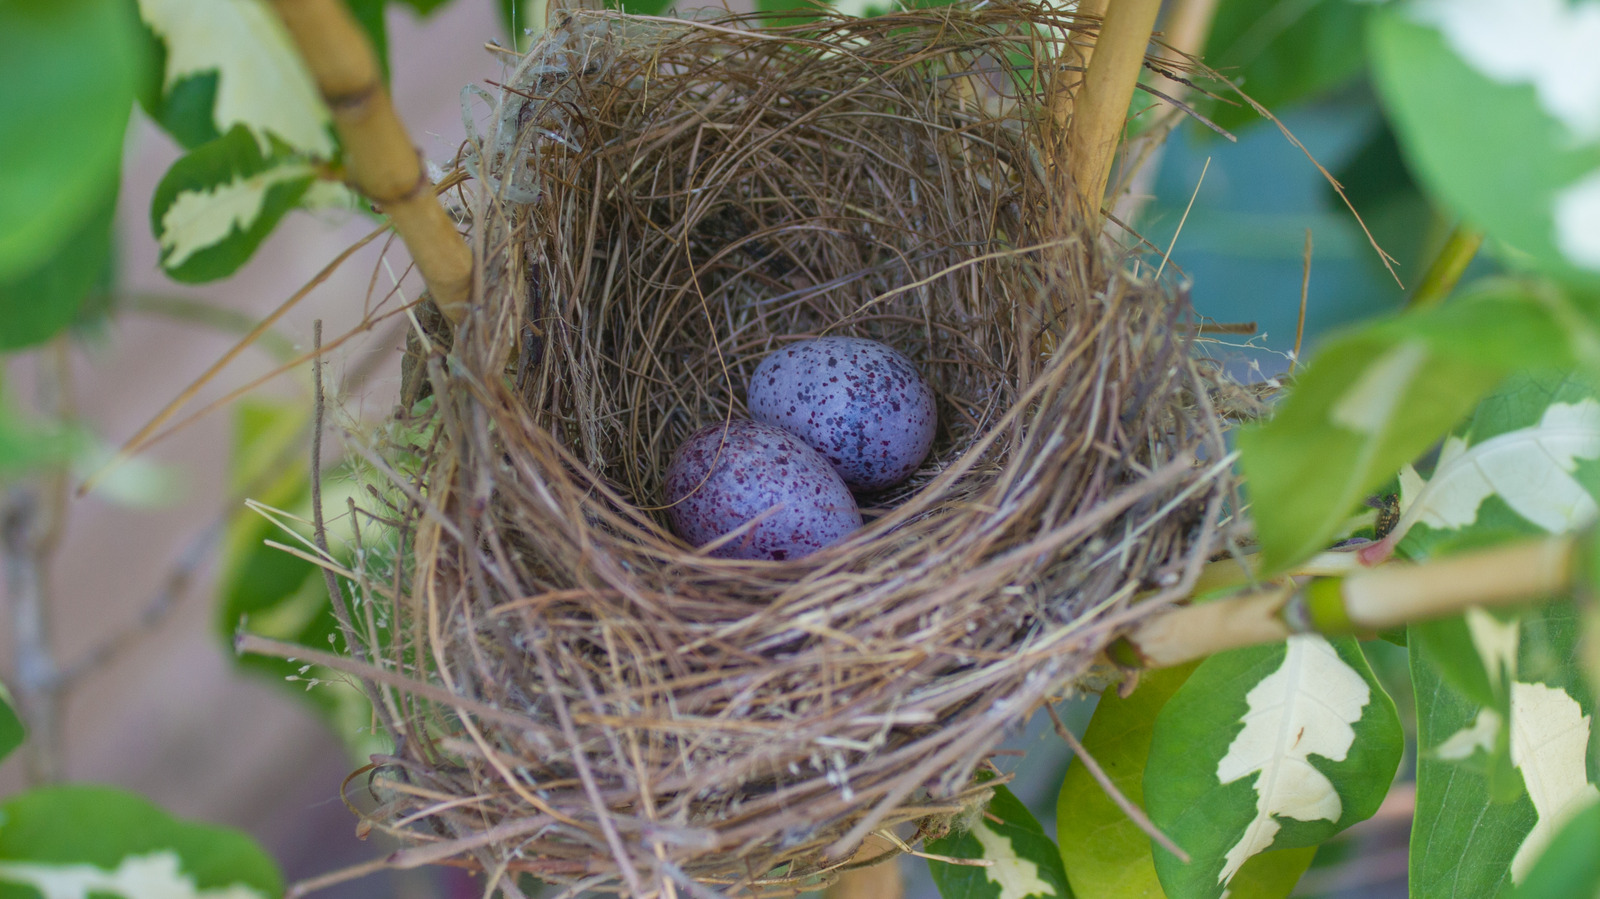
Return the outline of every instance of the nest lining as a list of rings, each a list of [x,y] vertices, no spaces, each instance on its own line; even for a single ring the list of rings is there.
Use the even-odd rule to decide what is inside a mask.
[[[447,704],[428,691],[385,693],[381,714],[399,746],[382,781],[389,801],[370,817],[436,859],[455,856],[572,885],[642,895],[742,895],[802,885],[842,864],[871,829],[935,832],[984,792],[970,778],[997,742],[1042,703],[1079,685],[1117,629],[1153,607],[1128,605],[1136,592],[1170,584],[1211,552],[1211,534],[1229,482],[1214,460],[1226,453],[1188,347],[1187,310],[1175,293],[1090,237],[1071,215],[1067,187],[1045,162],[1034,117],[1049,64],[1081,38],[1082,22],[1035,6],[960,6],[860,20],[831,18],[760,32],[738,19],[683,23],[600,12],[567,13],[509,78],[483,137],[471,126],[467,164],[483,189],[468,198],[484,296],[449,348],[428,358],[436,438],[397,514],[409,524],[411,572],[394,605],[391,637],[366,649],[393,669],[462,697]],[[932,456],[910,483],[862,500],[870,523],[848,541],[796,562],[745,562],[707,558],[670,534],[658,504],[670,452],[698,426],[744,414],[743,387],[752,369],[775,345],[824,333],[876,338],[911,356],[935,387],[942,427]]]

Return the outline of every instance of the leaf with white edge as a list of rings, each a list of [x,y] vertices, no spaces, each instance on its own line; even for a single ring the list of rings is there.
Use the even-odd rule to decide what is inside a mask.
[[[1513,658],[1507,658],[1502,646],[1487,652],[1491,668],[1511,677],[1505,713],[1469,700],[1442,677],[1433,648],[1419,642],[1412,651],[1411,666],[1417,700],[1419,752],[1417,810],[1412,837],[1411,895],[1425,899],[1472,895],[1493,895],[1528,878],[1539,855],[1568,821],[1600,801],[1588,755],[1593,729],[1593,698],[1576,664],[1578,619],[1571,603],[1562,601],[1523,615]],[[1512,627],[1503,624],[1484,641],[1485,647],[1503,643]]]
[[[989,864],[981,866],[955,864],[929,859],[930,872],[943,899],[1072,899],[1058,850],[1026,807],[1006,788],[998,785],[985,813],[973,822],[970,829],[927,842],[928,853],[953,858],[981,860]]]
[[[11,705],[12,700],[4,685],[0,683],[0,760],[2,760],[22,744],[26,736],[25,727]]]
[[[1419,0],[1375,10],[1368,33],[1374,80],[1413,168],[1429,191],[1491,237],[1525,253],[1544,271],[1592,286],[1600,280],[1600,182],[1600,58],[1591,51],[1600,39],[1600,3],[1589,0],[1523,0],[1511,16],[1499,0]]]
[[[1392,781],[1404,744],[1395,706],[1377,681],[1354,639],[1301,635],[1280,644],[1219,653],[1204,661],[1158,716],[1144,778],[1145,796],[1150,819],[1192,856],[1188,865],[1159,850],[1154,862],[1166,895],[1175,899],[1217,899],[1249,859],[1266,850],[1312,847],[1376,811]]]
[[[166,98],[199,79],[212,80],[210,123],[214,135],[224,135],[241,125],[254,136],[263,155],[271,151],[272,138],[302,153],[327,160],[336,153],[330,115],[282,22],[265,0],[139,0],[140,17],[163,44],[162,98]],[[205,135],[203,131],[192,124],[173,130],[180,138]],[[160,120],[160,109],[151,111]]]
[[[1513,682],[1511,708],[1511,758],[1522,775],[1538,819],[1511,860],[1512,880],[1520,882],[1557,831],[1577,813],[1600,801],[1600,790],[1589,780],[1586,762],[1592,719],[1568,692],[1548,685]]]
[[[249,131],[240,125],[216,140],[196,149],[172,165],[155,192],[151,211],[153,228],[162,252],[161,263],[171,277],[183,281],[204,281],[228,276],[244,264],[281,218],[301,200],[316,179],[315,170],[308,162],[289,155],[265,156]]]
[[[1573,817],[1551,841],[1510,899],[1585,899],[1590,896],[1600,898],[1600,853],[1595,850],[1600,844],[1600,805],[1591,805]]]
[[[282,878],[272,860],[248,837],[227,828],[180,821],[139,796],[107,787],[65,786],[38,789],[12,797],[0,806],[0,894],[29,896],[30,890],[49,899],[101,899],[110,895],[128,899],[273,899],[283,893]]]
[[[1401,518],[1387,540],[1396,544],[1418,522],[1436,529],[1460,530],[1476,523],[1480,505],[1491,496],[1499,496],[1515,513],[1550,533],[1565,533],[1594,521],[1598,510],[1595,501],[1572,475],[1580,459],[1600,460],[1600,402],[1587,397],[1577,403],[1552,403],[1535,425],[1491,437],[1470,446],[1462,437],[1452,436],[1445,440],[1431,478],[1423,479],[1408,465],[1401,471]]]
[[[1325,548],[1342,522],[1372,492],[1459,422],[1489,390],[1512,370],[1539,365],[1564,365],[1576,359],[1593,332],[1572,323],[1575,313],[1564,296],[1519,283],[1495,282],[1457,297],[1449,304],[1380,321],[1326,343],[1297,380],[1269,423],[1241,430],[1237,440],[1262,547],[1264,573],[1276,572]]]

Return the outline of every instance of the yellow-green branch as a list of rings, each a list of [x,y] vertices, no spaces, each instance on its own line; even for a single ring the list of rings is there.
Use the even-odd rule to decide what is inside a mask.
[[[471,250],[438,200],[384,85],[375,53],[358,24],[339,0],[272,0],[331,111],[353,185],[376,204],[389,219],[411,253],[435,303],[453,323],[465,316],[472,290],[473,270]]]
[[[1086,218],[1096,221],[1129,107],[1161,4],[1159,0],[1119,0],[1109,6],[1080,90],[1073,102],[1067,142],[1068,165],[1073,185],[1082,201]]]
[[[1569,592],[1573,583],[1576,543],[1573,537],[1557,537],[1517,542],[1423,564],[1396,562],[1340,577],[1314,577],[1308,581],[1272,585],[1240,595],[1178,608],[1150,619],[1113,648],[1114,659],[1146,667],[1168,667],[1229,649],[1281,640],[1295,633],[1315,632],[1330,635],[1368,633],[1416,621],[1448,616],[1472,607],[1516,605]]]

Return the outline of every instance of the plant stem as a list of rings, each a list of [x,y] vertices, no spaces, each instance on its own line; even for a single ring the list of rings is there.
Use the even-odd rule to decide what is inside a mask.
[[[1074,187],[1082,204],[1086,220],[1098,221],[1100,207],[1126,117],[1160,6],[1160,0],[1119,0],[1109,6],[1081,88],[1075,101],[1068,134],[1068,161]]]
[[[1172,610],[1148,620],[1126,637],[1118,652],[1147,667],[1167,667],[1233,648],[1278,641],[1295,633],[1314,632],[1330,635],[1371,632],[1415,621],[1448,616],[1474,606],[1518,605],[1570,591],[1574,581],[1575,541],[1571,536],[1520,541],[1422,564],[1394,562],[1343,577],[1315,578],[1308,582],[1274,585],[1235,596]]]
[[[460,323],[467,310],[474,281],[471,250],[438,200],[384,86],[375,53],[357,23],[340,0],[272,0],[302,55],[330,109],[354,186],[382,208],[409,249],[435,303],[453,323]]]
[[[20,718],[28,729],[28,739],[24,746],[28,781],[36,785],[60,780],[60,707],[58,689],[62,679],[51,646],[43,559],[39,551],[43,539],[39,491],[25,484],[11,488],[0,505],[0,560],[4,564],[6,596],[9,602],[12,634],[13,664],[10,680]]]
[[[1441,302],[1455,287],[1465,270],[1477,253],[1484,239],[1484,233],[1459,222],[1452,230],[1443,246],[1406,304],[1413,308],[1426,308]]]

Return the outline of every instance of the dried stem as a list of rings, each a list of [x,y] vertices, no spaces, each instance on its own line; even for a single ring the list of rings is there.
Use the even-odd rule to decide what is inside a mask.
[[[1282,640],[1294,633],[1315,632],[1333,634],[1367,633],[1416,621],[1456,614],[1472,606],[1513,606],[1571,591],[1576,543],[1571,536],[1517,542],[1422,564],[1395,562],[1344,577],[1312,579],[1309,583],[1274,585],[1232,597],[1176,609],[1142,623],[1125,640],[1133,661],[1151,668],[1172,666],[1228,649]]]
[[[382,209],[405,242],[437,305],[452,322],[460,322],[468,307],[474,277],[471,250],[438,200],[383,84],[376,55],[355,20],[339,0],[274,0],[274,5],[297,44],[330,109],[354,185]]]
[[[1133,95],[1161,0],[1121,0],[1109,7],[1081,89],[1076,100],[1068,133],[1069,163],[1074,188],[1083,204],[1088,220],[1096,220],[1125,120],[1126,112]]]
[[[1190,861],[1189,855],[1153,823],[1139,806],[1127,798],[1110,777],[1060,718],[1053,705],[1046,704],[1045,708],[1057,733],[1073,752],[1077,762],[1081,764],[1106,794],[1146,835],[1186,864]]]

